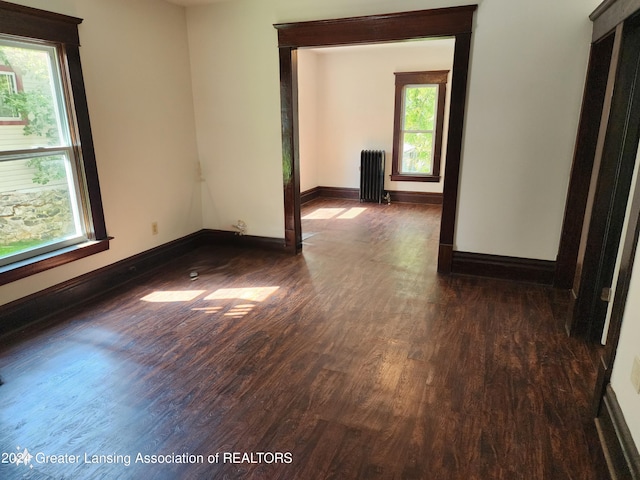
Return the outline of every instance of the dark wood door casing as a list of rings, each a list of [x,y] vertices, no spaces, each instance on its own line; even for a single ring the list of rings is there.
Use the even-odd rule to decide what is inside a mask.
[[[600,233],[605,235],[606,239],[595,239],[590,228],[587,243],[587,249],[600,242],[600,247],[597,266],[616,261],[617,251],[621,249],[612,308],[606,339],[606,346],[598,364],[598,374],[592,402],[592,409],[603,450],[607,452],[608,465],[611,478],[640,478],[640,457],[611,384],[611,379],[622,329],[640,232],[640,179],[636,178],[632,199],[625,198],[625,190],[635,167],[635,157],[638,147],[640,106],[637,91],[640,74],[640,0],[605,0],[590,17],[593,22],[593,41],[597,42],[615,29],[616,43],[620,43],[620,61],[612,60],[618,67],[610,121],[612,125],[606,135],[603,150],[606,154],[618,154],[615,171],[601,171],[598,186],[598,194],[605,197],[605,201],[594,202],[594,213],[591,217]],[[593,277],[583,271],[581,286],[588,282],[597,290],[602,286],[601,281],[608,273],[605,267]],[[585,328],[585,318],[573,315],[580,328]],[[593,339],[593,325],[587,317],[587,331]],[[599,206],[599,216],[607,215],[606,219],[595,217],[598,204],[608,205],[609,209]],[[628,222],[626,232],[622,234],[623,221],[628,210]],[[607,186],[615,189],[606,196],[601,193]],[[615,255],[611,247],[611,239],[615,239]],[[594,252],[592,248],[586,255]]]
[[[585,250],[581,246],[582,238],[586,241],[585,228],[591,213],[589,198],[592,187],[592,179],[597,176],[601,155],[598,155],[598,141],[601,125],[606,130],[611,95],[615,78],[616,52],[619,48],[619,37],[614,32],[591,46],[589,61],[576,142],[558,255],[556,261],[556,270],[554,284],[557,288],[569,289],[573,287],[576,274],[579,279]]]
[[[601,291],[612,286],[615,267],[628,201],[640,134],[640,95],[638,91],[640,76],[640,16],[636,16],[624,22],[615,84],[599,170],[597,183],[590,220],[578,293],[570,325],[571,333],[582,334],[597,342],[601,337],[608,308],[608,302],[601,299]]]
[[[449,273],[451,269],[462,142],[473,18],[477,5],[457,7],[339,19],[277,24],[280,59],[283,174],[286,248],[294,253],[302,250],[302,234],[300,214],[300,199],[297,102],[297,86],[295,54],[297,48],[388,42],[434,37],[455,37],[454,62],[451,83],[451,93],[443,199],[443,204],[438,262],[438,272]]]

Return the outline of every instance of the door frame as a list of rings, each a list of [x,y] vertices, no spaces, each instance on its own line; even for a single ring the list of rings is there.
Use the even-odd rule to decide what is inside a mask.
[[[606,128],[610,108],[610,101],[615,79],[615,69],[621,36],[614,32],[592,44],[590,53],[573,161],[560,242],[556,263],[554,286],[564,289],[573,289],[577,295],[576,279],[580,278],[582,264],[584,260],[584,243],[586,239],[583,233],[588,230],[588,221],[591,215],[593,193],[597,176],[593,173],[598,171],[602,150],[600,130]]]
[[[602,338],[608,308],[608,299],[604,292],[611,289],[623,228],[639,140],[640,119],[637,113],[640,106],[640,96],[637,89],[640,84],[640,16],[636,15],[617,25],[614,32],[594,41],[592,53],[596,51],[601,42],[611,45],[611,58],[605,103],[602,116],[589,191],[589,204],[582,221],[581,249],[577,264],[578,268],[573,283],[573,294],[566,325],[569,334],[584,336],[596,343]],[[568,204],[566,219],[571,217]],[[583,138],[584,132],[579,131],[578,139]]]
[[[452,263],[464,121],[473,18],[477,5],[327,20],[274,24],[277,30],[280,65],[281,119],[282,139],[283,183],[285,224],[285,249],[297,253],[302,250],[302,231],[300,211],[300,195],[297,57],[297,48],[365,44],[439,37],[454,37],[455,41],[444,185],[438,261],[438,272],[450,274]]]
[[[610,383],[617,353],[633,269],[638,266],[634,264],[640,232],[640,177],[637,177],[632,198],[628,199],[628,223],[626,231],[619,240],[621,249],[618,274],[615,280],[616,285],[605,348],[598,363],[598,373],[592,403],[592,410],[602,446],[607,453],[608,466],[612,476],[623,478],[636,478],[640,470],[640,458],[622,411]],[[594,42],[606,35],[614,29],[621,40],[625,29],[639,28],[640,0],[605,0],[591,16],[593,23],[593,38]],[[628,102],[631,115],[639,116],[640,107],[631,94]],[[637,70],[635,86],[639,86],[640,79]],[[632,146],[628,145],[622,150],[629,150]],[[636,154],[639,148],[636,140]]]

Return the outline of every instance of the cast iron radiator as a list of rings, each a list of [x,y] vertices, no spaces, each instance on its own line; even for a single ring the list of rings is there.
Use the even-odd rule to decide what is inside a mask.
[[[384,191],[384,179],[385,157],[385,152],[381,150],[361,150],[360,180],[360,189],[359,198],[361,202],[368,201],[382,203]]]

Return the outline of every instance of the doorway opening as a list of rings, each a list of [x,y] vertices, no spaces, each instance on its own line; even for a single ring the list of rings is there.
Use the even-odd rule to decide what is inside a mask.
[[[436,173],[423,179],[404,176],[392,177],[392,154],[398,140],[394,135],[394,102],[395,81],[398,75],[417,75],[413,72],[436,71],[446,81],[439,91],[442,95],[442,111],[437,111],[432,104],[417,103],[412,111],[414,117],[420,108],[420,116],[429,126],[429,114],[436,116],[430,125],[438,125],[445,142],[449,107],[450,89],[449,73],[453,66],[454,38],[438,38],[433,39],[375,44],[298,49],[299,144],[301,204],[318,197],[355,200],[359,198],[359,188],[362,178],[361,151],[384,152],[384,170],[381,184],[383,192],[379,196],[382,202],[439,203],[442,197],[444,175]],[[437,167],[444,166],[446,143],[442,149],[436,148]],[[303,220],[303,242],[309,234]],[[366,196],[360,195],[360,199],[375,201]],[[405,141],[405,153],[409,144]]]
[[[449,273],[451,269],[465,106],[473,17],[477,5],[343,19],[277,24],[280,66],[281,114],[283,165],[283,181],[285,220],[285,246],[291,251],[299,252],[302,248],[302,230],[300,210],[300,168],[299,145],[298,90],[298,48],[392,42],[439,37],[453,37],[455,41],[453,66],[451,82],[451,100],[448,133],[443,202],[438,257],[438,272]]]

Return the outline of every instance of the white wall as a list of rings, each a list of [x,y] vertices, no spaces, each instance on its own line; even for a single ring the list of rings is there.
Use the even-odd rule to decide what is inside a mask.
[[[574,0],[559,2],[516,2],[509,0],[486,0],[479,8],[474,36],[469,88],[455,244],[455,250],[548,260],[555,260],[557,256],[570,170],[584,82],[592,27],[587,15],[599,4],[601,0]]]
[[[185,12],[182,7],[152,0],[23,0],[13,2],[83,18],[84,22],[79,26],[82,62],[108,233],[114,237],[110,250],[0,287],[0,305],[11,301],[199,230],[202,226],[199,180],[197,176],[197,155]],[[158,222],[159,233],[156,237],[150,233],[153,220]]]
[[[317,142],[316,186],[346,187],[355,188],[359,186],[360,151],[364,149],[386,151],[385,189],[392,190],[442,192],[443,182],[390,182],[393,136],[395,79],[394,72],[404,72],[434,70],[452,70],[454,39],[440,39],[423,42],[410,42],[352,47],[337,47],[299,51],[299,58],[315,57],[316,86],[302,82],[310,76],[304,70],[306,62],[300,62],[299,95],[310,96],[309,90],[316,88]],[[300,116],[301,175],[307,175],[307,161],[302,148],[305,144],[306,132],[314,126],[306,124],[307,117]],[[444,159],[446,155],[446,127],[448,123],[448,103],[450,96],[450,83],[447,87],[447,97],[441,171],[444,172]]]
[[[482,0],[476,15],[469,82],[468,104],[461,171],[461,187],[455,244],[456,250],[552,260],[556,259],[592,28],[588,16],[600,0],[569,0],[559,3],[548,0],[524,3],[511,0]],[[465,1],[367,0],[236,0],[187,9],[200,155],[210,188],[203,197],[205,227],[230,229],[228,225],[241,217],[248,223],[252,234],[283,237],[283,219],[278,56],[276,31],[272,23],[331,18],[460,5]],[[239,145],[243,146],[242,162],[237,160]]]
[[[298,84],[300,85],[298,95],[298,111],[300,128],[299,135],[299,152],[301,165],[300,172],[300,191],[304,192],[320,185],[318,181],[318,161],[320,145],[318,131],[318,56],[314,51],[301,49],[298,53]]]
[[[276,20],[271,3],[260,0],[240,0],[195,7],[187,9],[198,145],[204,180],[202,195],[203,219],[205,228],[233,230],[231,226],[240,219],[246,223],[248,235],[284,238],[284,210],[280,119],[279,66],[276,32],[272,25]]]

